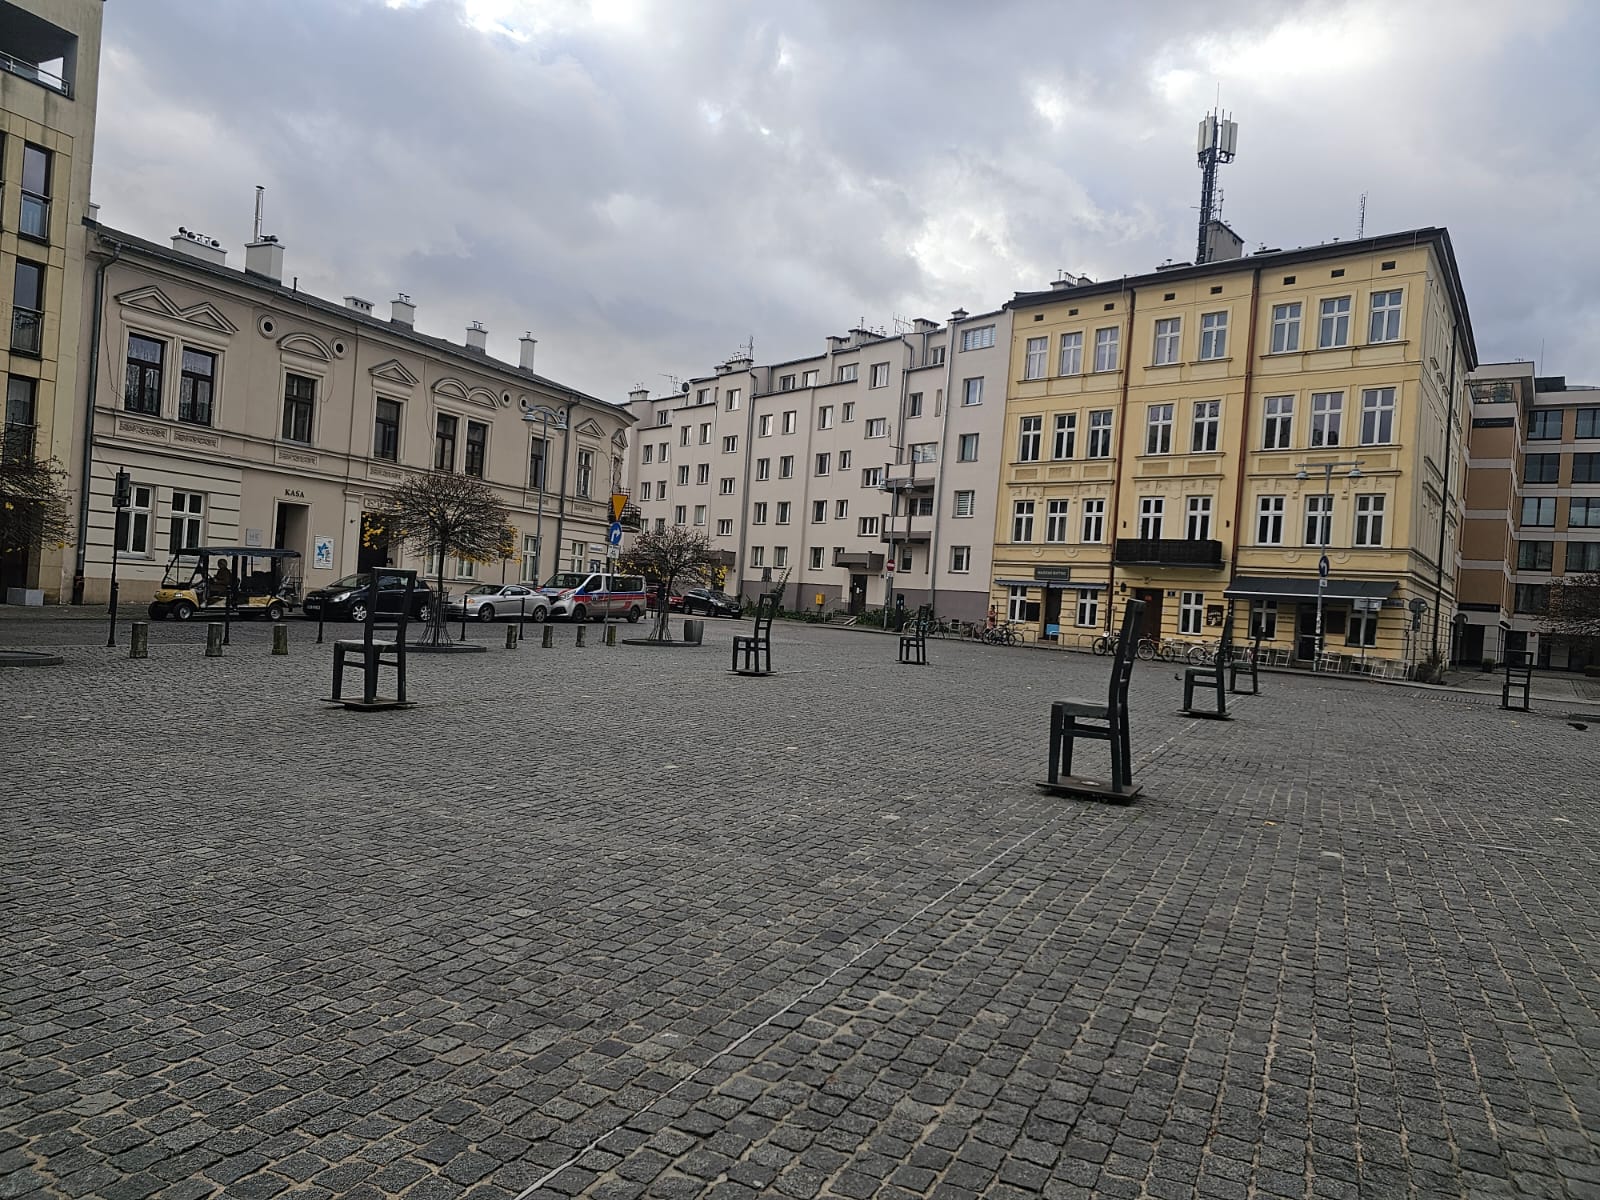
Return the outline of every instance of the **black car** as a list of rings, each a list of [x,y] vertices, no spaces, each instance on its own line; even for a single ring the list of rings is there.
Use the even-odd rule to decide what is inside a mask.
[[[371,578],[366,572],[346,576],[325,587],[312,590],[304,596],[301,607],[304,618],[365,622],[368,591]],[[398,613],[404,589],[404,580],[393,576],[384,576],[379,595],[379,613]],[[413,590],[411,620],[426,620],[433,607],[433,594],[427,582],[419,576]]]
[[[717,590],[702,588],[690,588],[683,593],[682,610],[686,615],[701,612],[709,616],[726,616],[736,618],[742,615],[742,606],[737,599]]]

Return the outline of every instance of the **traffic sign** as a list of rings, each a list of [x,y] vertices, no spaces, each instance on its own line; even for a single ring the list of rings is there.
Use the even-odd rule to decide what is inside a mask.
[[[606,548],[606,555],[609,560],[617,560],[620,556],[620,547],[615,545],[611,545]]]
[[[623,535],[623,530],[620,522],[614,521],[609,525],[608,536],[608,542],[610,546],[615,547],[620,546]]]
[[[628,493],[621,492],[610,495],[613,522],[619,522],[628,498]]]
[[[1330,562],[1328,556],[1324,554],[1321,556],[1318,567],[1318,573],[1320,578],[1325,579],[1329,576],[1330,570]]]

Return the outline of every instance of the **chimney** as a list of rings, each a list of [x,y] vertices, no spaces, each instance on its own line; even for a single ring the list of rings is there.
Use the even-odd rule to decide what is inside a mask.
[[[936,331],[939,327],[938,323],[926,318],[916,318],[913,322],[913,333],[930,333]]]
[[[631,403],[644,403],[649,401],[649,389],[644,387],[639,387],[629,392],[629,399]]]
[[[1050,283],[1051,290],[1063,290],[1076,287],[1076,280],[1072,277],[1068,277],[1055,280]]]
[[[466,331],[465,345],[467,349],[479,353],[486,353],[486,347],[487,331],[480,321],[473,321]]]
[[[416,308],[407,294],[401,293],[391,302],[391,322],[408,328],[413,327]]]
[[[345,307],[364,315],[370,315],[374,307],[373,302],[364,299],[353,295],[347,295],[344,299]]]
[[[174,250],[204,261],[220,266],[225,264],[226,253],[220,241],[207,235],[180,227],[177,234],[173,235],[171,242]]]
[[[275,283],[281,283],[283,271],[283,257],[284,249],[275,236],[267,236],[246,244],[245,273],[264,278]]]
[[[1230,227],[1220,220],[1214,218],[1205,225],[1206,262],[1239,259],[1242,255],[1243,240]]]
[[[96,202],[91,201],[87,206],[87,221],[94,223],[98,223],[100,205]]]
[[[520,344],[520,356],[519,365],[523,370],[532,371],[534,367],[535,351],[537,339],[533,338],[530,331],[526,331],[519,340]]]
[[[951,323],[956,323],[965,320],[969,315],[966,310],[958,308],[952,311],[951,318]]]

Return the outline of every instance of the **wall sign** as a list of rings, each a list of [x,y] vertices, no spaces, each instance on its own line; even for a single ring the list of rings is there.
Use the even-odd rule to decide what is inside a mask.
[[[334,540],[333,536],[316,535],[314,539],[314,569],[333,570],[334,562]]]
[[[305,493],[303,490],[291,488],[284,488],[284,496],[295,498],[305,498]]]

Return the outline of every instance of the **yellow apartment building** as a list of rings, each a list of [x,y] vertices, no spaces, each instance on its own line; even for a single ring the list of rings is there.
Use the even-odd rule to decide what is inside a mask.
[[[1348,665],[1376,660],[1410,664],[1447,651],[1455,612],[1470,372],[1477,364],[1468,311],[1447,230],[1426,227],[1405,233],[1239,256],[1237,238],[1217,238],[1234,256],[1101,283],[1073,277],[1012,299],[1013,336],[990,599],[1003,616],[1037,637],[1073,645],[1114,626],[1126,598],[1145,601],[1143,636],[1214,643],[1231,619],[1236,640],[1260,632],[1265,647],[1310,664],[1321,650]]]

